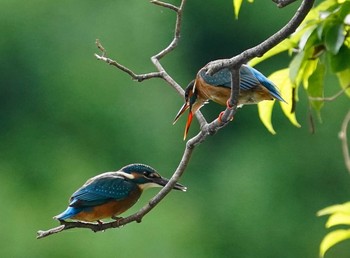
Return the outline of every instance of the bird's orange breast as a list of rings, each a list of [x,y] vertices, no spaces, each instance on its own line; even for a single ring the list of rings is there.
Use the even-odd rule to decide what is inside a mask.
[[[230,96],[231,90],[232,89],[218,86],[213,86],[209,84],[208,84],[200,77],[199,76],[196,82],[196,88],[198,92],[199,97],[202,99],[207,100],[209,99],[221,105],[226,105],[226,103]]]
[[[71,218],[73,219],[90,222],[113,217],[113,216],[117,216],[127,210],[135,204],[139,198],[142,192],[141,190],[137,188],[136,190],[131,193],[128,197],[122,200],[111,200],[103,204],[93,207],[90,209],[79,213],[73,217]]]

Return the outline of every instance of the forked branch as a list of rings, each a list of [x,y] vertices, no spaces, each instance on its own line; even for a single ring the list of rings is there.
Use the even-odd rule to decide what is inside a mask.
[[[156,206],[171,190],[184,172],[190,160],[192,153],[196,146],[205,141],[208,135],[212,135],[228,124],[237,111],[237,107],[239,90],[239,68],[245,62],[254,57],[261,56],[267,51],[289,36],[298,27],[312,7],[314,0],[304,0],[293,18],[278,32],[257,46],[247,50],[235,57],[229,59],[213,61],[203,68],[207,70],[207,72],[212,74],[225,67],[230,67],[232,76],[232,86],[230,102],[230,106],[225,111],[220,121],[216,118],[212,123],[207,123],[201,112],[197,111],[196,115],[201,127],[199,133],[187,142],[183,155],[179,164],[173,175],[166,186],[143,207],[137,212],[127,217],[112,222],[101,224],[97,224],[78,222],[62,222],[62,225],[46,231],[38,231],[37,238],[41,238],[73,228],[88,228],[96,232],[125,225],[134,221],[141,222],[142,218]],[[182,22],[183,10],[187,0],[182,0],[179,7],[160,1],[150,1],[154,4],[176,12],[175,34],[171,42],[167,47],[151,58],[151,60],[158,71],[144,74],[136,74],[130,69],[122,65],[116,61],[106,56],[106,51],[98,40],[96,45],[102,53],[100,55],[95,54],[96,58],[109,64],[128,74],[135,80],[141,82],[148,79],[155,78],[160,78],[165,81],[183,97],[184,92],[180,85],[168,74],[160,62],[161,58],[168,54],[175,49],[179,42]]]

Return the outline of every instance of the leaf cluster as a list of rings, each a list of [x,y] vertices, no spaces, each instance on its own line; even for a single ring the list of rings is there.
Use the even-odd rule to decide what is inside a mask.
[[[350,202],[347,203],[330,206],[319,211],[317,214],[319,216],[329,215],[328,219],[325,226],[328,228],[337,226],[342,225],[350,225]],[[323,239],[320,246],[320,257],[324,257],[325,253],[332,247],[338,243],[348,239],[350,239],[350,228],[344,229],[337,229],[327,234]]]
[[[250,61],[249,65],[253,66],[274,56],[283,52],[287,52],[291,58],[289,66],[275,72],[269,77],[280,89],[282,96],[288,103],[280,103],[282,109],[286,117],[290,120],[292,124],[298,127],[300,126],[295,115],[296,104],[299,100],[298,96],[300,87],[304,89],[308,97],[311,106],[319,116],[324,103],[325,75],[329,73],[337,77],[339,84],[350,98],[350,91],[348,88],[350,84],[350,0],[327,0],[322,2],[311,10],[297,31],[261,57],[255,58]],[[274,104],[273,102],[261,102],[258,106],[260,119],[271,133],[275,133],[271,121],[272,112]],[[235,11],[239,12],[238,1],[233,1],[236,2]]]

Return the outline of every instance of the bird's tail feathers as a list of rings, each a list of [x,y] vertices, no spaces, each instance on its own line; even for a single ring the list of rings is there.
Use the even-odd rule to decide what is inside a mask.
[[[81,212],[81,209],[73,207],[68,207],[65,211],[60,214],[57,215],[53,217],[54,219],[59,220],[65,220],[71,218],[76,215],[80,212]]]
[[[276,91],[277,92],[271,91],[270,90],[270,94],[276,99],[282,102],[287,103],[282,97],[278,91],[279,90],[275,89]]]

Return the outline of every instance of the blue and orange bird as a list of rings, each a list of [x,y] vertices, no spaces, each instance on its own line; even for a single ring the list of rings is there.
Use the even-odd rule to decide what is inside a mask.
[[[53,218],[61,221],[69,219],[91,222],[96,221],[101,224],[101,219],[109,218],[116,219],[118,215],[124,212],[134,205],[142,194],[143,190],[154,187],[161,187],[166,185],[169,180],[161,176],[150,166],[142,164],[130,164],[114,172],[107,172],[96,176],[90,179],[71,196],[68,208],[63,212]],[[173,189],[186,191],[186,187],[178,183],[176,183]]]
[[[211,100],[221,105],[228,105],[228,101],[231,93],[231,72],[226,67],[211,76],[206,74],[204,70],[200,70],[195,79],[189,83],[185,90],[185,103],[178,112],[174,120],[173,124],[175,124],[181,115],[189,108],[189,113],[184,134],[184,139],[186,139],[189,128],[191,124],[194,113],[210,100]],[[272,100],[276,99],[285,102],[274,83],[267,78],[261,73],[255,69],[247,65],[242,65],[240,69],[240,91],[238,99],[238,107],[248,104],[256,104],[264,100]]]

